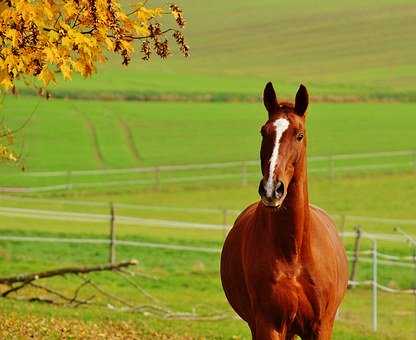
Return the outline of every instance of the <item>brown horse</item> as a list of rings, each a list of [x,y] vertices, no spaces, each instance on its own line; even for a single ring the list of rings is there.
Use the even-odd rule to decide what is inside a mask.
[[[347,287],[348,275],[348,265],[345,252],[333,222],[324,211],[309,204],[307,183],[305,115],[309,100],[306,88],[302,84],[296,95],[295,104],[287,103],[278,103],[272,84],[268,83],[264,90],[264,103],[268,113],[268,120],[261,129],[262,141],[260,156],[263,177],[259,186],[260,201],[246,208],[237,219],[225,241],[221,258],[221,278],[226,297],[233,308],[248,324],[254,339],[293,339],[296,334],[303,339],[330,339],[336,313]]]

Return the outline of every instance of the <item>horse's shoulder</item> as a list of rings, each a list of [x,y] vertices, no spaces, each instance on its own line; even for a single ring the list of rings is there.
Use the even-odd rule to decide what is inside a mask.
[[[313,204],[309,204],[310,209],[311,211],[318,219],[326,224],[336,225],[335,224],[334,222],[327,212],[323,209]]]
[[[236,222],[242,218],[250,216],[252,216],[255,212],[258,206],[259,202],[254,202],[245,208],[239,215],[236,221]]]

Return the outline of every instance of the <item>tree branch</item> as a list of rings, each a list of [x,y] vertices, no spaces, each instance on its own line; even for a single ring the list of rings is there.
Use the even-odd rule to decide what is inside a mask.
[[[60,276],[68,274],[84,274],[92,272],[115,270],[126,267],[137,265],[138,261],[134,259],[113,264],[108,264],[86,267],[69,267],[56,269],[47,271],[28,274],[21,274],[16,276],[8,277],[0,277],[0,284],[10,285],[14,283],[20,283],[18,282],[26,283],[43,278],[46,278],[56,276]]]

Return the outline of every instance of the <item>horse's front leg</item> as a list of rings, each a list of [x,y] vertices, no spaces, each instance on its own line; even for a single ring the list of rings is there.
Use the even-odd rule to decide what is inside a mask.
[[[252,333],[253,337],[253,340],[281,340],[286,339],[286,331],[285,329],[278,331],[273,323],[262,318],[256,318],[255,326],[251,328]]]

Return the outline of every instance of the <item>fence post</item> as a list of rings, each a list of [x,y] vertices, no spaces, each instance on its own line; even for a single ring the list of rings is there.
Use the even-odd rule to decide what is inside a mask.
[[[334,158],[332,154],[329,157],[329,172],[330,178],[332,181],[335,177],[334,160]]]
[[[71,170],[68,170],[67,173],[67,190],[70,190],[71,186],[71,178],[72,174]]]
[[[228,211],[227,209],[223,209],[223,239],[225,239],[227,231],[227,219]]]
[[[341,216],[340,229],[341,235],[341,239],[343,239],[343,235],[345,227],[346,219],[346,217],[343,213]]]
[[[155,167],[155,186],[156,190],[160,191],[160,169],[159,167]]]
[[[110,206],[110,234],[109,253],[109,263],[114,264],[116,261],[116,244],[115,225],[115,216],[113,203],[111,201]]]
[[[245,186],[247,185],[247,165],[245,161],[242,161],[242,185]]]
[[[359,256],[360,242],[362,234],[360,225],[355,228],[356,230],[356,236],[354,246],[354,250],[351,269],[348,287],[349,289],[354,288],[355,284],[354,285],[356,274],[356,269],[358,264]]]
[[[413,169],[416,173],[416,150],[413,150]]]
[[[372,301],[373,299],[372,308],[372,327],[374,332],[378,331],[377,330],[378,323],[377,316],[377,291],[378,287],[377,276],[377,241],[373,239],[373,249],[372,253],[373,261],[373,270],[372,291]]]

